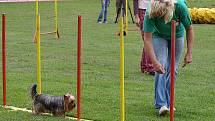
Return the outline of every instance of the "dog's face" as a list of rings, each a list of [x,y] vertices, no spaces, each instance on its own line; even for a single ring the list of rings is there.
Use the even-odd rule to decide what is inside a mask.
[[[65,109],[66,112],[68,112],[72,111],[75,107],[76,106],[75,102],[75,98],[72,94],[68,93],[65,95],[64,95]]]

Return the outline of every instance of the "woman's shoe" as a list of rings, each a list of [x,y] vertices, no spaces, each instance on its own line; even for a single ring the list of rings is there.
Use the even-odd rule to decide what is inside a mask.
[[[168,113],[169,111],[169,110],[166,106],[162,106],[159,111],[159,115],[164,115]]]

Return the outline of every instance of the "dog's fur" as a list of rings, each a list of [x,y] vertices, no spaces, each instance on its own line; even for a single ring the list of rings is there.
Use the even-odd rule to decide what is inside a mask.
[[[53,96],[45,94],[38,94],[36,90],[37,86],[35,83],[30,89],[30,94],[33,101],[33,105],[32,110],[33,114],[50,113],[54,115],[55,116],[61,116],[65,115],[65,112],[69,112],[73,109],[75,108],[75,98],[72,94],[68,93],[66,95],[62,96]]]

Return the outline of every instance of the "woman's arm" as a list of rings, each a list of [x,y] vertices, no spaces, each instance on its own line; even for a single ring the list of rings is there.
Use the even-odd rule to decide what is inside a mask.
[[[188,64],[192,62],[192,53],[194,38],[194,34],[193,29],[191,24],[190,26],[186,28],[186,32],[187,46],[187,51],[184,58],[184,62],[183,67],[184,67]]]
[[[165,73],[165,69],[164,68],[159,62],[156,58],[153,47],[152,42],[152,33],[148,32],[145,32],[144,35],[144,46],[146,50],[146,51],[148,54],[152,62],[153,66],[155,69],[155,71],[161,74],[164,74]]]

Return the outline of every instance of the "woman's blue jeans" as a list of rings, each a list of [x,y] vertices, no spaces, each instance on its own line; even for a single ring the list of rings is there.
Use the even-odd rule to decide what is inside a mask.
[[[152,39],[154,51],[157,59],[163,66],[165,69],[166,73],[164,74],[155,73],[155,93],[154,97],[155,99],[155,103],[154,101],[155,108],[159,108],[163,106],[165,106],[169,107],[170,105],[170,78],[171,52],[171,42],[172,41],[157,37],[153,37],[153,41]],[[175,50],[175,80],[178,73],[178,70],[180,58],[181,57],[184,46],[184,37],[181,37],[176,39]]]
[[[105,2],[102,1],[104,0],[101,0],[102,8],[102,9],[99,15],[97,22],[101,22],[104,14],[104,21],[102,22],[107,22],[107,8],[108,4],[107,1],[109,0],[105,0]]]

